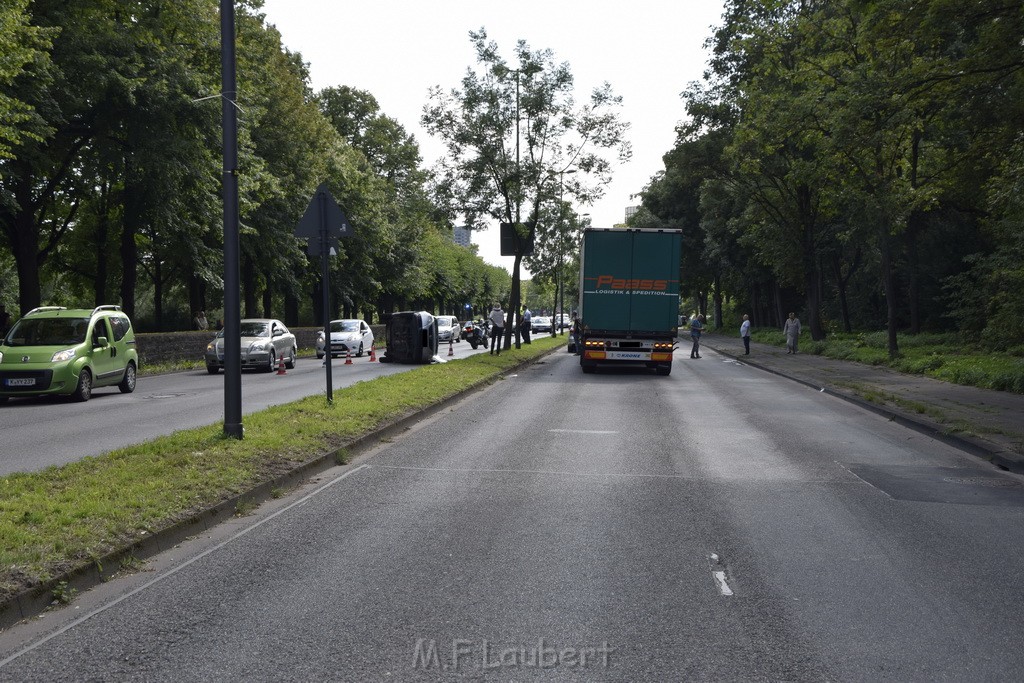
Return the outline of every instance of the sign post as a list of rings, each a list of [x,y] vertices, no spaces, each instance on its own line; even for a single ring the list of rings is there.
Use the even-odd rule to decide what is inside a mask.
[[[330,321],[329,255],[338,253],[341,249],[338,239],[351,237],[353,233],[351,226],[325,184],[321,184],[317,189],[294,233],[298,237],[308,239],[307,253],[312,256],[321,255],[322,316],[324,328],[325,350],[326,390],[328,403],[333,403],[333,388]]]

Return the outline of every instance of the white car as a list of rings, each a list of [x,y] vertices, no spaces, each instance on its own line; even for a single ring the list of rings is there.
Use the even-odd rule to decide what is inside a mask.
[[[358,319],[342,319],[338,320],[332,320],[329,324],[331,338],[330,343],[330,352],[332,356],[343,356],[349,353],[357,357],[363,356],[364,352],[369,352],[374,343],[374,336],[369,326],[365,321]],[[322,329],[318,334],[315,345],[317,359],[322,359],[326,354],[324,333]]]

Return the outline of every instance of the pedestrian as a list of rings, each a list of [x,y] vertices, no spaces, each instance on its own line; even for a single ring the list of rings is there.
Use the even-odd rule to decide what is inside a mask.
[[[698,314],[694,316],[690,323],[691,338],[693,343],[691,353],[691,358],[700,359],[699,349],[701,334],[704,327],[703,323],[704,319],[703,315]]]
[[[748,314],[744,314],[742,318],[743,320],[740,329],[740,333],[744,346],[744,355],[750,355],[750,323]]]
[[[205,311],[199,311],[193,319],[193,328],[200,331],[207,330],[209,326],[206,316]]]
[[[501,308],[500,304],[494,302],[489,318],[491,325],[491,344],[489,353],[495,355],[500,355],[504,324],[504,312]]]
[[[218,331],[222,330],[224,326],[223,319],[219,318],[218,318],[216,322],[216,328],[214,328]]]
[[[788,318],[785,323],[784,331],[786,339],[787,350],[787,354],[796,354],[798,349],[798,342],[801,329],[800,320],[796,317],[794,312],[790,312]]]
[[[529,308],[524,305],[523,308],[521,328],[521,332],[524,343],[531,344],[531,340],[530,336],[532,329],[532,313]]]
[[[4,337],[9,330],[10,322],[10,315],[4,306],[0,305],[0,338]]]

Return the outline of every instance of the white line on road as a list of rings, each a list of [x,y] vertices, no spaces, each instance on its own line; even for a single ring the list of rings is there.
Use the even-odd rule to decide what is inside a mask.
[[[170,577],[201,559],[215,552],[295,507],[301,505],[330,487],[352,475],[369,468],[371,466],[364,464],[346,472],[324,484],[300,499],[273,513],[246,528],[239,531],[223,541],[125,594],[78,618],[56,631],[16,652],[0,662],[1,668],[95,616],[102,613],[133,596]]]
[[[561,429],[551,429],[547,432],[558,433],[565,433],[588,434],[618,434],[618,431],[587,430]]]
[[[715,570],[713,575],[718,586],[719,592],[724,596],[731,596],[734,594],[729,585],[726,579],[726,572],[719,570]]]
[[[721,558],[715,553],[711,553],[709,557],[712,570],[712,574],[719,591],[722,596],[730,596],[735,595],[728,583],[726,573],[723,569],[718,568],[721,564]]]

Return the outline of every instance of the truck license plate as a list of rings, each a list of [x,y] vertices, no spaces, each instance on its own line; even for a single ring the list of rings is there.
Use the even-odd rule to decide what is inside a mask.
[[[6,386],[13,387],[17,386],[21,387],[30,386],[34,386],[36,382],[35,378],[11,378],[6,380]]]

